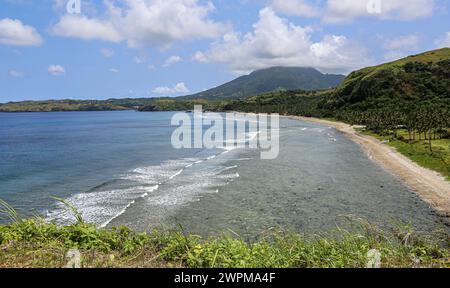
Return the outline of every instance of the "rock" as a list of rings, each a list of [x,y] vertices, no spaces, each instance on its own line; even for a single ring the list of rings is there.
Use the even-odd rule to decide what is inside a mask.
[[[367,257],[368,260],[366,268],[381,268],[381,254],[378,250],[374,249],[373,249],[369,251],[368,250]]]
[[[66,268],[81,268],[81,254],[78,249],[70,249],[66,254],[66,260],[68,260],[68,262],[65,267]]]

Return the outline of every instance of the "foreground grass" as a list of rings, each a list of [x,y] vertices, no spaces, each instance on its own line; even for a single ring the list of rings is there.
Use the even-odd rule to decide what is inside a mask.
[[[193,235],[185,235],[180,232],[169,232],[135,233],[125,227],[115,228],[110,230],[100,229],[88,224],[82,223],[61,227],[36,219],[18,221],[12,224],[0,226],[0,267],[64,267],[67,262],[65,255],[70,248],[77,248],[82,253],[82,267],[222,267],[245,268],[256,267],[260,268],[279,267],[365,267],[368,260],[366,255],[370,249],[377,249],[381,254],[382,267],[450,267],[449,235],[445,234],[436,234],[425,236],[418,236],[408,230],[384,233],[368,225],[361,225],[357,232],[349,232],[342,230],[335,237],[304,236],[285,233],[271,233],[254,243],[248,243],[238,238],[224,236],[205,240]]]
[[[361,134],[370,135],[382,141],[389,141],[389,146],[396,148],[396,150],[413,161],[421,166],[437,172],[443,175],[446,179],[450,181],[450,139],[444,139],[432,140],[432,152],[430,152],[428,139],[420,141],[418,140],[413,141],[393,139],[391,135],[383,136],[376,134],[371,131],[364,131],[360,130]],[[407,132],[401,129],[398,133],[399,138],[404,139],[408,138]]]

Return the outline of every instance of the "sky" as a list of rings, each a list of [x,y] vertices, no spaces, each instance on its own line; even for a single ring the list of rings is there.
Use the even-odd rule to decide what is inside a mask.
[[[450,47],[450,28],[449,1],[443,0],[209,0],[0,0],[0,103],[12,101],[60,99],[94,99],[178,96],[191,94],[212,88],[255,70],[275,66],[292,66],[313,67],[324,73],[348,73],[356,69],[397,59],[405,56],[443,47]]]

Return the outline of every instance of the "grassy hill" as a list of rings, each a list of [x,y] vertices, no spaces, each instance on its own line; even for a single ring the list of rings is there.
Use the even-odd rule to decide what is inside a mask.
[[[411,56],[392,62],[372,67],[365,68],[351,73],[326,101],[324,107],[331,110],[339,110],[346,109],[354,111],[366,111],[372,109],[376,109],[385,108],[391,106],[402,106],[407,109],[425,102],[431,102],[445,106],[450,106],[450,48],[445,48]]]
[[[337,87],[346,76],[340,75],[323,74],[315,69],[311,68],[293,67],[273,67],[268,69],[258,70],[248,75],[240,77],[232,81],[218,87],[196,94],[180,98],[182,99],[200,99],[219,100],[240,99],[269,92],[291,90],[316,90]]]

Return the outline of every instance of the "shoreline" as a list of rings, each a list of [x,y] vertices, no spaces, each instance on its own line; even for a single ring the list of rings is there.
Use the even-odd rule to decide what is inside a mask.
[[[322,124],[333,127],[341,133],[359,145],[363,149],[370,159],[398,178],[420,197],[423,200],[429,204],[441,216],[450,219],[450,183],[439,173],[420,166],[397,151],[394,148],[384,144],[376,138],[358,133],[351,125],[341,122],[337,122],[323,119],[298,116],[284,116],[291,119]]]

